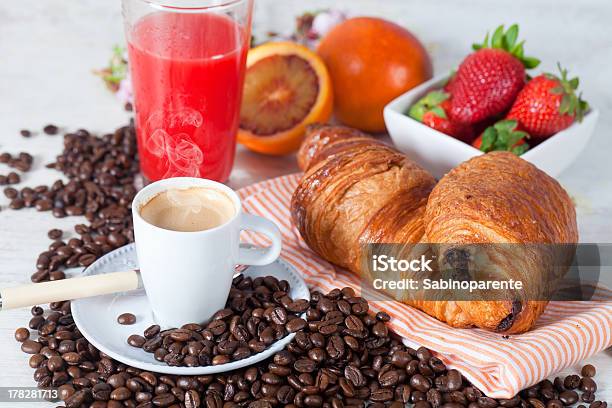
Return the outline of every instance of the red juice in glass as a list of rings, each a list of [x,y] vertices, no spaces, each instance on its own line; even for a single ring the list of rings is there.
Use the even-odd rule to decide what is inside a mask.
[[[249,30],[224,14],[171,12],[159,12],[155,11],[137,20],[132,26],[128,35],[128,49],[135,104],[137,133],[141,170],[149,181],[181,176],[201,177],[223,182],[227,180],[233,164],[246,57],[249,39]]]

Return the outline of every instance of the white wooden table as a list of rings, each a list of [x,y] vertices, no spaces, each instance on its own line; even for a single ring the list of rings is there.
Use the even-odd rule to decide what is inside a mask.
[[[608,23],[612,12],[612,3],[603,0],[578,2],[549,0],[534,2],[525,0],[496,2],[477,0],[467,4],[454,1],[355,0],[327,1],[308,1],[310,10],[329,7],[331,3],[356,15],[377,15],[389,18],[409,28],[423,40],[432,54],[437,72],[444,72],[457,64],[473,41],[480,40],[486,30],[502,22],[520,22],[528,53],[543,59],[543,69],[554,69],[557,59],[580,77],[585,96],[603,112],[596,134],[577,162],[559,178],[576,200],[582,242],[612,242],[612,224],[612,83],[610,69],[612,62],[612,26]],[[123,35],[119,1],[22,0],[0,2],[0,151],[18,152],[29,151],[35,155],[35,167],[23,177],[23,185],[47,184],[58,177],[58,173],[43,168],[61,149],[61,137],[36,136],[30,139],[19,137],[19,130],[23,128],[38,130],[50,122],[72,129],[82,127],[103,133],[127,122],[128,116],[117,101],[90,72],[106,65],[112,45],[123,42]],[[68,229],[78,221],[70,217],[59,221],[48,214],[29,210],[14,212],[6,209],[7,201],[2,194],[0,203],[0,287],[28,282],[37,256],[50,242],[45,233],[52,228]],[[29,310],[20,310],[0,313],[0,387],[33,386],[32,371],[27,364],[28,356],[22,353],[13,338],[14,329],[28,324]],[[233,188],[297,170],[293,158],[270,159],[239,149],[236,167],[230,179]],[[254,30],[260,34],[270,29],[281,31],[291,30],[294,16],[304,11],[304,2],[296,0],[258,0]],[[598,367],[599,399],[612,401],[612,353],[610,349],[587,360]],[[20,403],[19,407],[52,407],[47,403]],[[1,408],[14,408],[16,404],[0,403]],[[0,164],[0,174],[6,174],[9,168]]]

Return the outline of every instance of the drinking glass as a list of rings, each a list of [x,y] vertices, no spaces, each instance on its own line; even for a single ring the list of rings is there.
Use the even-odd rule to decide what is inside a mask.
[[[183,176],[206,178],[222,182],[228,179],[233,164],[247,51],[249,47],[253,0],[123,0],[123,13],[131,79],[133,87],[136,127],[141,170],[147,181]]]

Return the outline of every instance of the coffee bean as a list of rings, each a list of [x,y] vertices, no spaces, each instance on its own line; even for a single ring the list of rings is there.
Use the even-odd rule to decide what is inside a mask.
[[[44,199],[40,199],[35,202],[35,207],[37,211],[48,211],[52,209],[54,204],[50,201],[52,200]]]
[[[64,354],[63,353],[62,357],[67,364],[72,365],[76,365],[80,363],[81,361],[81,355],[75,352],[69,352]]]
[[[548,401],[546,405],[546,408],[563,408],[563,404],[560,400],[556,399],[552,399]]]
[[[43,132],[48,135],[54,135],[58,133],[59,129],[57,126],[52,124],[48,124],[43,128]]]
[[[316,368],[316,364],[313,360],[305,358],[301,358],[301,359],[295,361],[294,365],[294,369],[299,372],[302,373],[306,373],[313,372]]]
[[[545,408],[546,406],[544,402],[536,398],[528,398],[528,400],[527,400],[532,407],[535,408]]]
[[[86,389],[81,390],[77,391],[69,397],[64,401],[67,408],[76,408],[80,407],[89,399],[90,391]]]
[[[53,356],[48,359],[47,363],[47,367],[49,371],[54,372],[62,370],[64,367],[64,360],[59,356]]]
[[[18,192],[15,188],[9,187],[8,187],[4,189],[4,194],[7,198],[12,200],[13,199],[17,198],[19,193]]]
[[[57,326],[57,324],[55,321],[47,320],[43,325],[39,327],[39,334],[46,336],[51,334],[54,333]]]
[[[576,375],[568,375],[564,380],[564,387],[569,390],[577,389],[580,383],[580,377]]]
[[[122,313],[124,314],[120,314],[117,318],[117,322],[122,325],[131,325],[135,323],[136,322],[136,318],[134,314],[130,313]]]
[[[17,197],[10,201],[9,207],[14,210],[18,210],[23,208],[25,205],[25,203],[23,199]]]
[[[110,397],[112,400],[119,401],[123,401],[129,399],[131,395],[131,391],[128,388],[124,387],[120,387],[115,389],[110,393]]]
[[[6,177],[6,183],[10,185],[12,185],[17,184],[21,182],[21,179],[18,173],[14,172],[10,172]]]
[[[21,350],[25,353],[30,354],[36,354],[40,352],[42,348],[42,344],[38,342],[30,339],[27,339],[22,342],[21,346]]]
[[[580,380],[579,386],[580,390],[586,393],[595,393],[597,390],[597,385],[593,379],[589,377],[585,377]]]
[[[338,326],[335,324],[321,324],[318,329],[319,333],[320,333],[325,336],[328,336],[338,331]]]
[[[185,408],[199,408],[201,403],[201,400],[199,395],[197,391],[192,389],[192,390],[187,391],[184,396],[184,400]]]
[[[280,307],[275,307],[271,315],[271,320],[275,323],[279,325],[285,324],[287,321],[287,312],[284,308]]]
[[[497,407],[498,403],[495,399],[484,396],[478,398],[477,402],[479,407],[484,408],[493,408]]]
[[[378,380],[381,386],[386,387],[394,386],[395,385],[399,382],[400,378],[398,372],[394,370],[390,370],[380,375]]]
[[[244,342],[248,341],[250,337],[248,330],[242,325],[238,324],[237,323],[231,331],[232,336],[233,335],[235,339],[239,341]],[[237,315],[236,318],[238,318],[239,319]]]
[[[127,341],[129,345],[133,347],[142,348],[146,342],[146,340],[144,337],[137,335],[133,335],[129,336]]]
[[[251,353],[250,349],[247,347],[238,347],[240,348],[236,349],[232,355],[232,359],[235,360],[240,360],[248,357],[252,354]]]
[[[93,398],[97,401],[109,401],[111,398],[111,393],[113,390],[113,386],[107,383],[98,383],[93,386],[92,390],[92,394]]]
[[[25,341],[29,339],[30,335],[29,329],[21,327],[23,328],[18,328],[15,332],[14,336],[16,341],[23,343]]]
[[[144,330],[144,336],[146,339],[150,339],[156,336],[160,333],[160,326],[158,325],[153,325]]]
[[[161,336],[157,336],[150,339],[146,340],[142,347],[144,351],[152,353],[162,345],[163,340]],[[140,339],[136,340],[140,342]]]
[[[584,377],[594,377],[596,374],[596,369],[593,365],[589,364],[585,365],[584,365],[581,370],[581,375]]]
[[[225,364],[231,361],[230,356],[224,355],[217,355],[212,358],[212,365],[216,365]]]
[[[382,402],[389,401],[394,398],[393,397],[393,392],[394,391],[389,388],[381,388],[376,390],[371,393],[370,398],[373,401],[378,402]]]
[[[64,384],[59,387],[57,391],[58,391],[58,396],[60,400],[65,401],[70,397],[76,392],[75,388],[72,385],[68,384]]]
[[[425,377],[421,374],[416,374],[410,378],[410,386],[417,390],[422,392],[426,392],[430,389],[431,385],[431,383],[429,379]]]
[[[82,254],[78,259],[79,265],[85,267],[86,267],[92,264],[96,259],[96,255],[92,254]]]
[[[224,333],[227,329],[227,324],[222,320],[214,320],[206,327],[214,334],[212,335],[218,336]]]
[[[356,387],[362,387],[365,383],[365,378],[359,368],[353,365],[347,365],[344,370],[344,374],[347,379]]]
[[[304,319],[300,318],[296,318],[291,320],[287,323],[286,328],[288,332],[292,333],[296,332],[305,328],[307,323]]]
[[[307,300],[303,299],[299,299],[292,302],[288,305],[287,306],[287,310],[294,313],[301,313],[305,312],[308,308],[309,307],[309,303]]]
[[[571,390],[567,390],[562,392],[559,394],[559,399],[563,404],[567,406],[575,404],[578,401],[579,397],[577,393],[575,391]]]
[[[437,373],[442,373],[446,371],[446,367],[444,363],[438,358],[436,357],[431,357],[433,358],[429,359],[428,363],[432,370]]]
[[[63,231],[59,229],[52,229],[48,231],[48,237],[53,240],[59,239],[62,237],[63,233]]]
[[[364,326],[360,318],[354,315],[350,315],[345,318],[344,323],[346,327],[350,330],[362,331],[364,328]]]
[[[32,368],[39,368],[46,361],[46,357],[44,355],[40,354],[34,354],[30,357],[29,362],[29,366]]]

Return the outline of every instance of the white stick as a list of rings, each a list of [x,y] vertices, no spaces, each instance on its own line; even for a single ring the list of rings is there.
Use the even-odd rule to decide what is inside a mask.
[[[11,309],[66,300],[76,299],[138,289],[141,285],[138,271],[128,271],[103,274],[25,285],[9,288],[0,289],[0,310]]]

